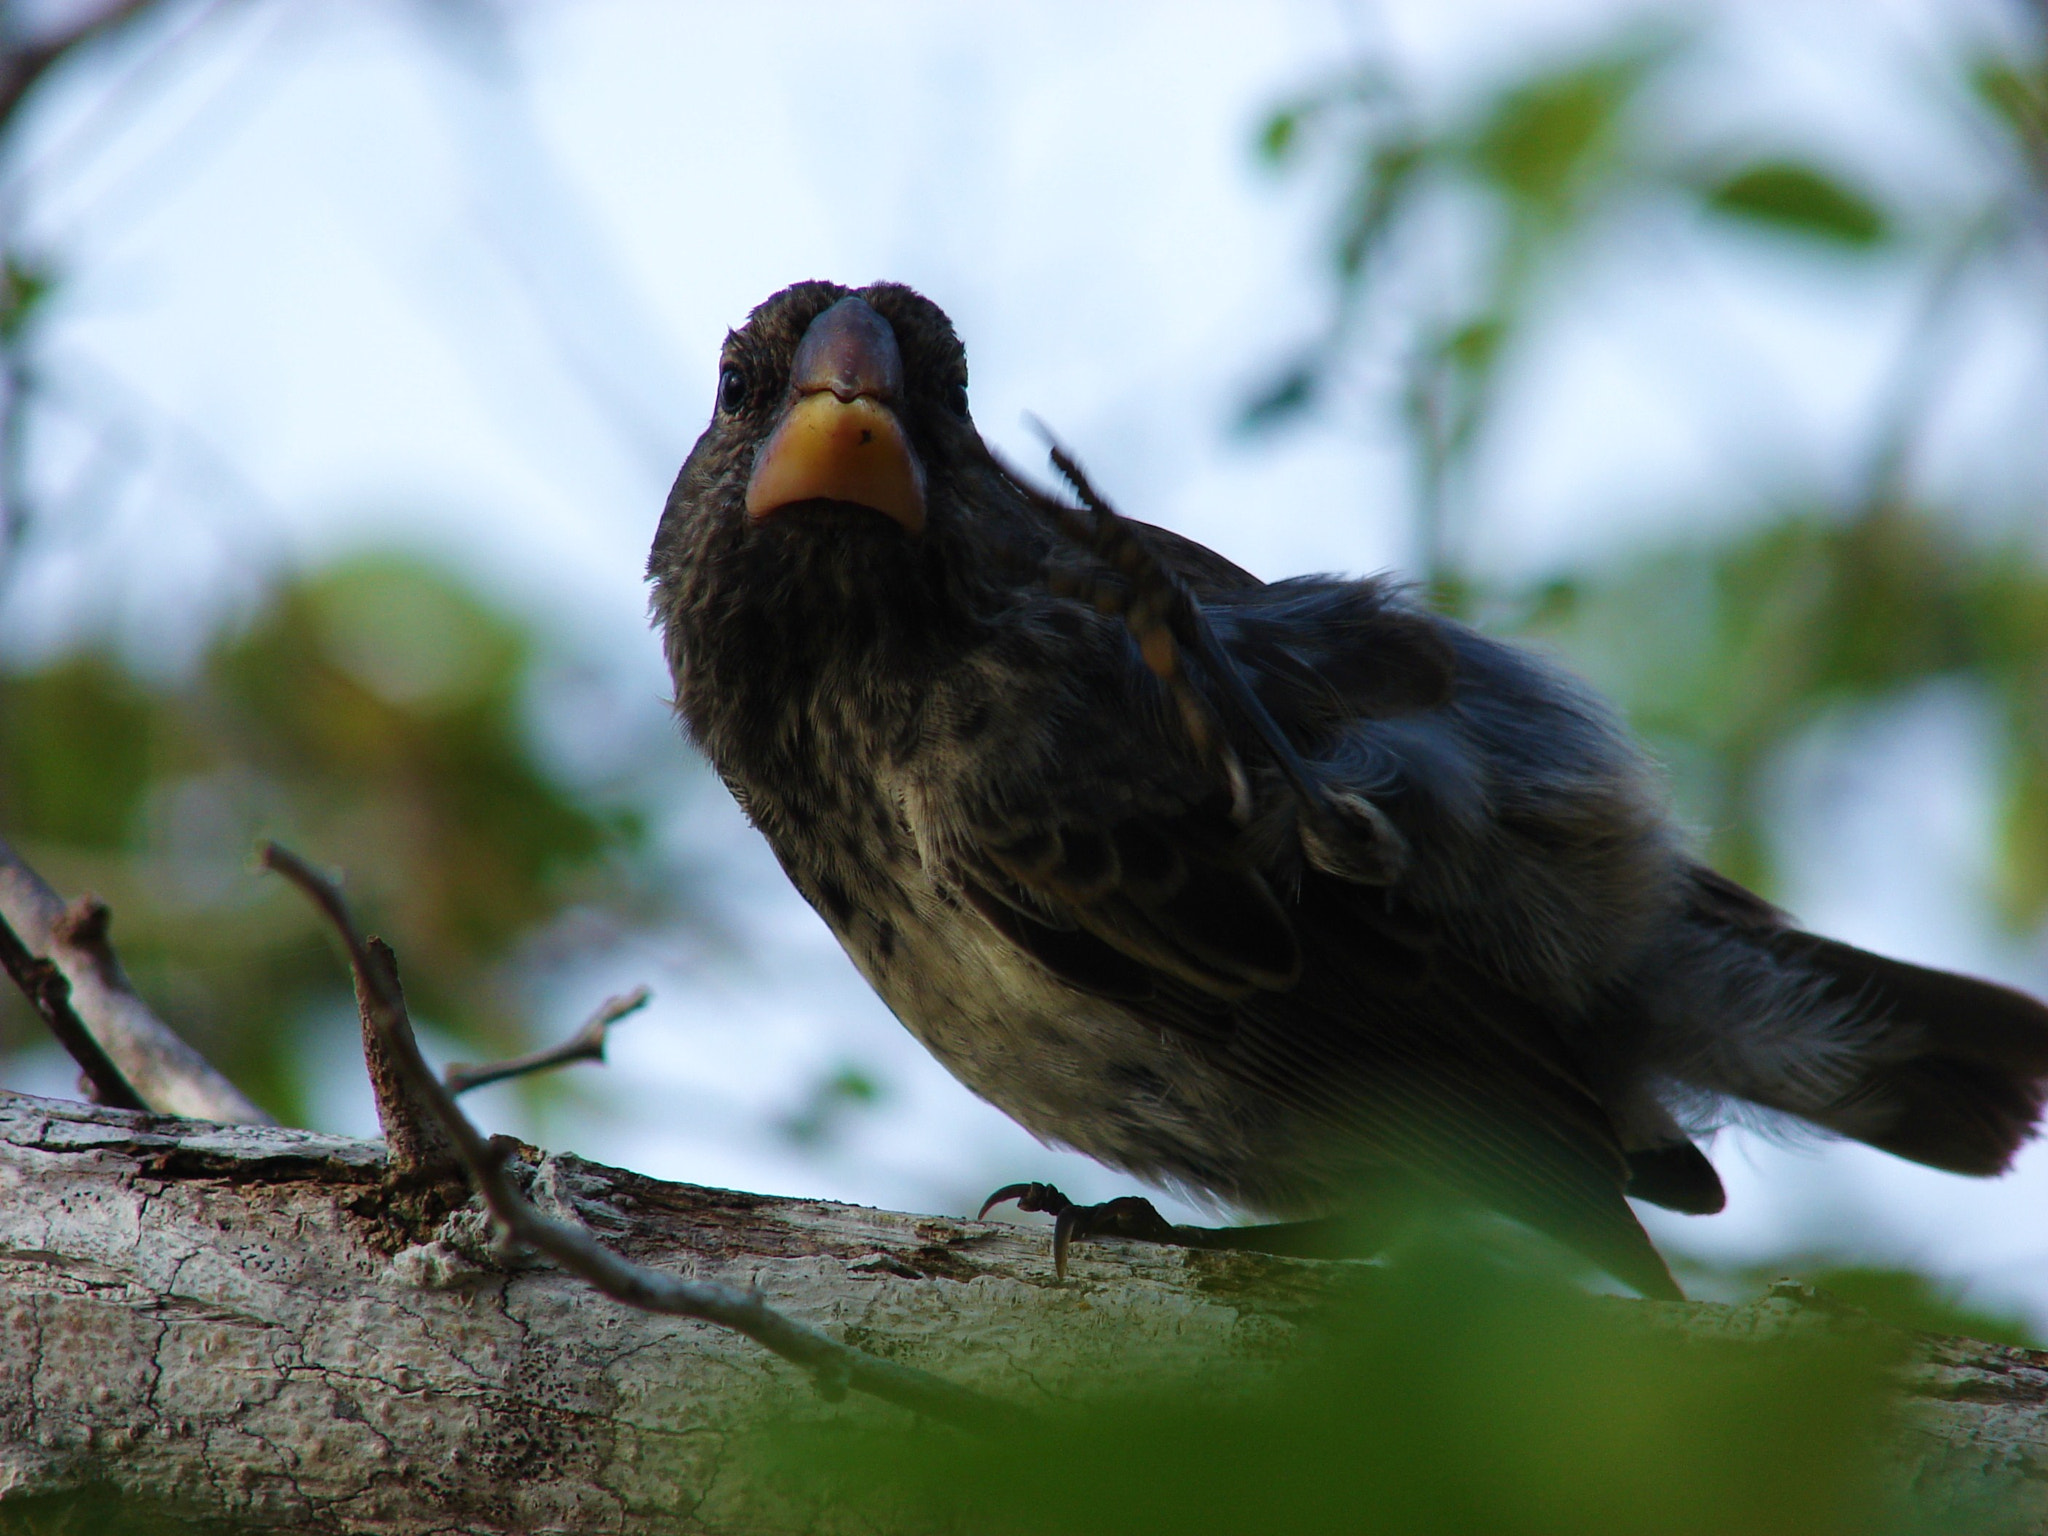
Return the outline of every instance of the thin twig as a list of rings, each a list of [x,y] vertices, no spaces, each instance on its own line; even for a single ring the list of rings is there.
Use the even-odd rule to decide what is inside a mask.
[[[263,845],[259,862],[297,886],[325,915],[347,949],[366,1009],[413,1093],[433,1111],[453,1143],[494,1220],[513,1239],[541,1253],[609,1297],[648,1312],[694,1318],[736,1331],[811,1373],[823,1394],[833,1398],[850,1388],[964,1429],[991,1434],[1015,1428],[1021,1411],[921,1371],[868,1355],[769,1308],[760,1293],[715,1282],[688,1280],[624,1260],[580,1227],[546,1218],[518,1192],[505,1172],[503,1151],[483,1137],[428,1068],[404,1023],[403,1011],[335,886],[276,843]]]
[[[651,1000],[651,990],[643,985],[626,994],[609,998],[568,1039],[548,1048],[514,1058],[483,1065],[452,1063],[443,1070],[443,1082],[449,1093],[457,1096],[477,1087],[586,1060],[603,1063],[608,1030],[614,1024],[644,1007]]]
[[[147,1106],[101,1047],[70,1004],[70,985],[54,963],[34,956],[4,918],[0,916],[0,964],[33,1005],[50,1030],[83,1073],[95,1103],[119,1109],[146,1110]]]
[[[275,1123],[154,1013],[134,989],[108,939],[109,909],[89,898],[68,904],[0,837],[0,913],[33,956],[54,963],[69,984],[69,1004],[133,1089],[157,1112],[226,1123],[269,1124]]]
[[[38,41],[13,46],[0,53],[0,132],[10,125],[16,111],[28,93],[45,74],[68,55],[96,39],[134,21],[154,7],[158,0],[117,0]]]

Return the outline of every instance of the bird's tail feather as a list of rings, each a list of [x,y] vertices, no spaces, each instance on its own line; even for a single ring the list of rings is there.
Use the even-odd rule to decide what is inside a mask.
[[[2048,1095],[2048,1005],[2001,985],[1896,961],[1796,929],[1782,912],[1711,870],[1695,869],[1686,918],[1647,969],[1639,1000],[1649,1014],[1653,1071],[1678,1085],[1750,1101],[1931,1167],[1980,1176],[2001,1173],[2037,1127]]]
[[[1803,1112],[1818,1124],[1907,1159],[1954,1172],[1984,1176],[2002,1173],[2039,1123],[2048,1091],[2048,1008],[2031,997],[1996,984],[1899,962],[1794,930],[1771,946],[1785,959],[1824,979],[1825,994],[1852,1002],[1870,1020],[1873,1037],[1867,1065],[1834,1103]]]

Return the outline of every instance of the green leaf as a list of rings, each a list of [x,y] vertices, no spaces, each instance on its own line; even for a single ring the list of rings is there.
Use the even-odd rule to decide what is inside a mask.
[[[1286,159],[1297,143],[1303,116],[1298,110],[1290,108],[1274,112],[1260,129],[1256,142],[1257,152],[1260,158],[1270,164],[1277,165]]]
[[[1730,1536],[1828,1536],[1941,1529],[1917,1523],[1904,1478],[1884,1477],[1902,1343],[1875,1330],[1791,1330],[1772,1338],[1695,1338],[1645,1325],[1612,1303],[1585,1297],[1442,1232],[1405,1238],[1389,1260],[1304,1293],[1285,1334],[1255,1356],[1168,1354],[1110,1332],[1098,1391],[1045,1401],[1012,1434],[993,1439],[911,1432],[872,1409],[800,1417],[735,1450],[736,1474],[861,1528],[988,1533],[992,1536],[1170,1536],[1216,1531],[1314,1536]],[[1058,1468],[1058,1498],[1017,1497],[1016,1467]],[[1218,1293],[1257,1270],[1215,1268]],[[1992,1482],[1988,1492],[2012,1498],[2012,1484]]]
[[[1882,243],[1889,235],[1889,221],[1871,198],[1807,164],[1782,159],[1753,162],[1705,189],[1705,205],[1716,213],[1852,248],[1867,249]]]
[[[1319,383],[1319,368],[1313,361],[1303,360],[1290,366],[1252,396],[1239,413],[1237,425],[1241,432],[1254,433],[1276,428],[1301,415],[1314,403]]]
[[[817,1147],[831,1141],[842,1128],[850,1113],[875,1106],[886,1097],[885,1088],[871,1073],[858,1065],[844,1064],[814,1083],[801,1109],[783,1120],[779,1128],[786,1139],[802,1147]]]
[[[2048,66],[2017,67],[2005,59],[1992,56],[1978,60],[1969,73],[1973,92],[1998,115],[2023,143],[2038,146],[2048,139]]]
[[[1462,373],[1475,378],[1487,374],[1499,356],[1509,331],[1508,319],[1499,315],[1483,315],[1461,325],[1445,339],[1444,357]]]
[[[1498,94],[1481,114],[1466,153],[1472,169],[1509,196],[1553,216],[1564,213],[1579,195],[1614,167],[1621,120],[1645,84],[1672,54],[1672,46],[1662,40],[1652,43],[1639,42],[1527,78]]]
[[[20,337],[55,286],[55,273],[46,266],[27,260],[15,253],[9,253],[0,262],[0,344],[11,343]]]

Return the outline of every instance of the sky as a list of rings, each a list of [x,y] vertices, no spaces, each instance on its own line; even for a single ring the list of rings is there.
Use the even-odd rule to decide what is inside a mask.
[[[673,730],[640,571],[667,483],[710,410],[719,340],[761,298],[800,277],[907,280],[946,306],[970,350],[975,418],[998,447],[1035,462],[1026,412],[1045,418],[1123,509],[1206,541],[1261,575],[1396,568],[1410,558],[1394,440],[1353,414],[1248,443],[1228,423],[1254,384],[1324,313],[1325,186],[1261,169],[1250,146],[1264,112],[1368,50],[1390,49],[1429,94],[1588,35],[1630,9],[1685,24],[1699,7],[1484,3],[691,5],[600,0],[513,6],[506,28],[456,26],[410,4],[248,3],[207,10],[88,62],[40,102],[3,207],[50,249],[73,255],[46,362],[59,411],[39,471],[62,534],[0,611],[0,642],[26,654],[108,626],[165,667],[276,568],[394,542],[444,559],[553,628],[588,666],[536,707],[551,752],[630,751],[672,764],[671,842],[707,869],[742,953],[722,958],[648,934],[550,984],[565,1025],[599,995],[648,981],[657,1002],[614,1036],[612,1062],[542,1113],[507,1091],[476,1096],[490,1125],[669,1178],[961,1214],[997,1183],[1051,1178],[1081,1200],[1129,1192],[1127,1178],[1043,1147],[950,1081],[888,1017]],[[1866,410],[1912,307],[1898,281],[1770,260],[1741,245],[1587,278],[1571,322],[1523,361],[1551,381],[1489,448],[1483,569],[1528,572],[1659,530],[1740,451],[1781,480],[1826,479]],[[1815,928],[1908,957],[2048,985],[2040,948],[1988,937],[1988,747],[1968,701],[1935,693],[1817,744],[1782,775],[1791,903]],[[1714,1147],[1732,1202],[1719,1218],[1649,1217],[1671,1250],[1737,1261],[1808,1250],[1914,1262],[2048,1324],[2048,1149],[1998,1184],[1958,1180],[1848,1145],[1792,1145],[1733,1129]],[[1757,143],[1816,138],[1883,187],[1946,187],[1967,158],[1907,88],[1967,5],[1738,0],[1720,37],[1743,89],[1715,107]],[[1992,329],[1968,359],[1978,385],[1930,449],[1928,474],[1966,482],[2039,359]],[[812,1084],[846,1063],[873,1073],[883,1097],[822,1151],[780,1134]],[[374,1129],[367,1091],[338,1058],[320,1111],[329,1129]]]

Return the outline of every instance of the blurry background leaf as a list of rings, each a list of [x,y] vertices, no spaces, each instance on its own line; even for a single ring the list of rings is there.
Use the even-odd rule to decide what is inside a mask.
[[[1706,205],[1717,213],[1860,249],[1878,244],[1888,235],[1887,219],[1869,198],[1808,165],[1775,159],[1745,166],[1705,188]]]
[[[2048,149],[2048,71],[2038,63],[2008,56],[1986,55],[1975,60],[1969,70],[1970,82],[1980,97],[2022,144],[2038,154]]]
[[[1239,423],[1240,429],[1255,432],[1276,426],[1312,407],[1318,386],[1318,369],[1314,360],[1305,360],[1287,368],[1243,406]]]
[[[813,1083],[801,1107],[781,1121],[782,1134],[790,1141],[802,1147],[815,1147],[830,1140],[840,1131],[843,1121],[850,1114],[877,1106],[885,1096],[882,1086],[869,1071],[855,1064],[843,1064]]]
[[[1675,43],[1629,36],[1619,43],[1512,83],[1482,100],[1463,155],[1474,174],[1499,190],[1537,221],[1562,227],[1585,210],[1587,201],[1632,169],[1633,138],[1626,132],[1627,115],[1655,72],[1674,57]]]

